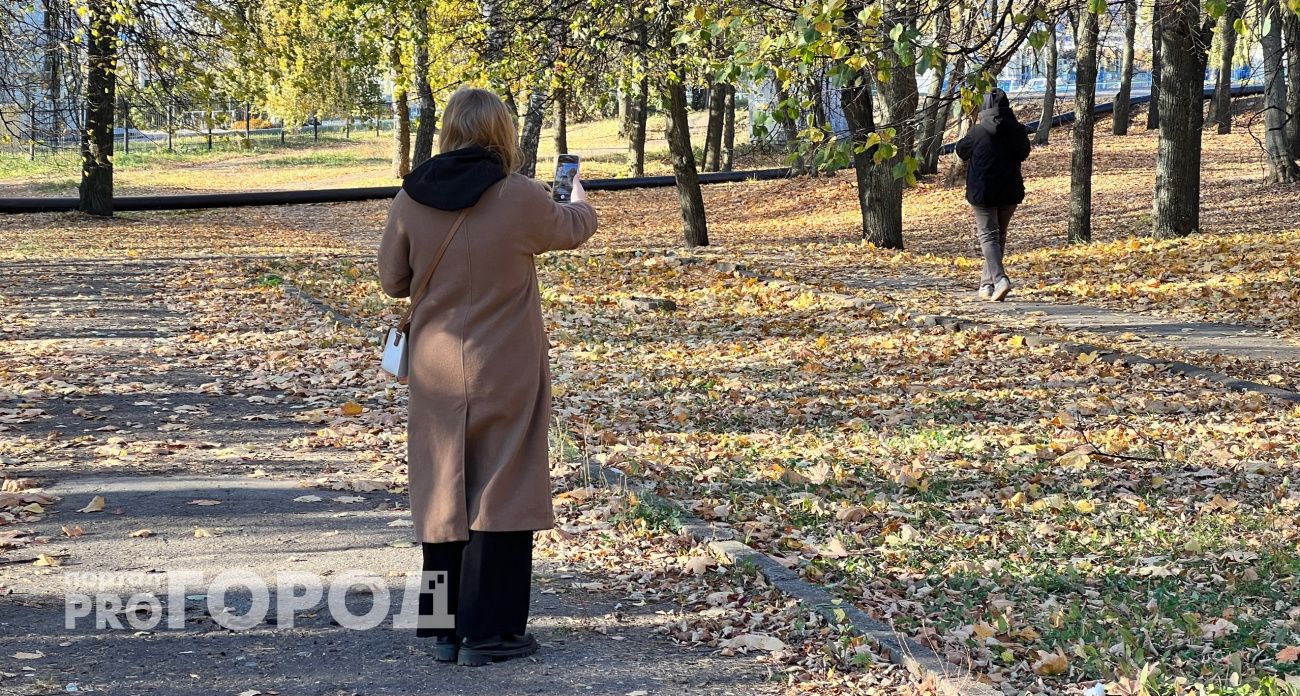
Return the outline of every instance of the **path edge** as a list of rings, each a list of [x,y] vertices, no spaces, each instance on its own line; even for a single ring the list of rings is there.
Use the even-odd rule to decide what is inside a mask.
[[[804,282],[786,279],[764,274],[740,263],[678,256],[684,262],[707,265],[720,274],[748,278],[782,289],[804,292],[839,303],[842,308],[872,310],[898,317],[901,323],[909,321],[917,327],[938,327],[953,333],[969,330],[1021,335],[1029,347],[1055,346],[1072,355],[1096,354],[1099,360],[1106,363],[1145,364],[1176,375],[1203,379],[1236,392],[1255,393],[1294,403],[1300,403],[1300,393],[1230,376],[1204,367],[1181,361],[1159,359],[1090,344],[1076,342],[1045,334],[1031,333],[1018,334],[1004,326],[976,320],[946,315],[910,312],[898,306],[873,302],[857,295],[830,291]]]
[[[588,477],[616,490],[633,491],[646,503],[676,511],[681,517],[680,529],[708,548],[711,553],[730,564],[750,567],[774,587],[794,599],[807,610],[816,612],[832,624],[848,627],[853,633],[869,639],[878,645],[882,654],[892,663],[906,669],[914,678],[932,685],[947,696],[1002,696],[1002,691],[977,681],[973,669],[960,667],[943,659],[931,648],[875,619],[851,603],[836,599],[825,589],[809,582],[768,555],[736,539],[734,530],[709,523],[693,515],[678,502],[660,495],[648,484],[634,480],[619,470],[588,463],[585,470]]]

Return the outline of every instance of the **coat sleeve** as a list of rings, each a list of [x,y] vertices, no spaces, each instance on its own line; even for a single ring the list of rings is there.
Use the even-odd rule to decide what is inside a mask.
[[[382,289],[388,296],[396,298],[408,297],[411,291],[410,287],[413,271],[410,265],[410,241],[401,219],[402,197],[400,193],[391,206],[384,234],[378,252],[378,273]]]
[[[556,203],[541,185],[532,185],[529,194],[531,199],[529,208],[534,212],[531,219],[537,221],[533,226],[534,233],[530,241],[531,251],[535,254],[551,251],[575,249],[589,239],[597,230],[597,215],[595,209],[586,202],[572,203]]]
[[[974,139],[972,134],[968,134],[955,145],[955,152],[961,160],[966,161],[970,160],[973,154],[974,144]]]

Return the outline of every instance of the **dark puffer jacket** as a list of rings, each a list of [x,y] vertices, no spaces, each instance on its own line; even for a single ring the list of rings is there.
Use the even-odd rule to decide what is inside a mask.
[[[976,125],[956,146],[956,152],[961,159],[969,162],[967,173],[967,201],[974,206],[993,207],[1017,205],[1023,202],[1025,194],[1021,165],[1029,156],[1030,144],[1026,128],[1017,120],[1005,94],[998,90],[986,97]]]

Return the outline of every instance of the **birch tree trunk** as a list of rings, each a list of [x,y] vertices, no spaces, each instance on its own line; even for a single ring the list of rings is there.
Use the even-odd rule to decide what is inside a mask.
[[[530,94],[522,128],[520,134],[521,165],[519,171],[523,175],[532,178],[536,173],[537,158],[541,132],[547,105],[547,95],[544,85],[540,84],[534,86]]]

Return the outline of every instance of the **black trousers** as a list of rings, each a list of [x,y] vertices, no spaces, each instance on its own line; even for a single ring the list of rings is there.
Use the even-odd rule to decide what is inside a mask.
[[[417,637],[451,636],[476,640],[505,635],[524,635],[528,618],[531,586],[533,531],[483,532],[471,530],[468,541],[422,544],[424,572],[447,572],[447,607],[455,616],[455,627],[451,629],[417,628]],[[420,597],[419,610],[423,616],[433,612],[433,596],[427,593]]]

